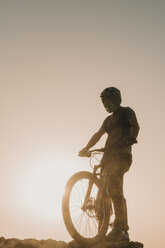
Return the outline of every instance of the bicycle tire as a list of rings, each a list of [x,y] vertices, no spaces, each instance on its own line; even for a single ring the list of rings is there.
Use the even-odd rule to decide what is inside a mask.
[[[101,226],[98,227],[99,223],[98,222],[96,211],[94,209],[94,204],[98,189],[100,185],[100,180],[95,176],[91,173],[86,171],[82,171],[75,174],[68,180],[63,197],[62,202],[62,212],[64,223],[68,232],[74,240],[80,243],[85,244],[92,245],[97,243],[104,239],[106,235],[109,226],[110,212],[110,208],[109,201],[108,197],[105,197],[102,202],[102,210],[103,218],[101,222]],[[92,188],[91,193],[94,197],[89,197],[89,209],[85,211],[82,210],[82,202],[83,204],[85,198],[86,192],[83,185],[87,186],[90,180],[96,188],[96,194],[95,192],[95,188]],[[76,227],[76,221],[78,222],[78,219],[74,222],[74,211],[80,214],[80,223]],[[80,228],[84,223],[86,230],[84,228],[84,233]],[[72,197],[76,204],[74,208],[72,206]],[[75,187],[80,187],[77,193],[76,194]],[[71,208],[74,209],[73,213],[71,212]],[[90,221],[92,226],[90,226],[89,221]],[[79,217],[76,216],[75,219]],[[79,191],[82,189],[82,192]],[[88,232],[92,232],[92,234]],[[83,219],[86,218],[86,220]],[[80,198],[81,195],[81,200]],[[92,224],[93,221],[93,226]],[[75,195],[74,194],[75,191]],[[83,198],[84,195],[84,199]]]

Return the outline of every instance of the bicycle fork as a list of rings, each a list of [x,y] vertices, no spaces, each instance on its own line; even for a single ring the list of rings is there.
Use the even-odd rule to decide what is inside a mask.
[[[107,172],[107,167],[104,171],[103,175],[101,177],[103,180],[101,184],[100,183],[98,191],[95,201],[95,207],[97,210],[102,208],[102,201],[103,197],[107,197],[109,195],[107,185],[107,180],[106,176]],[[92,180],[89,180],[87,191],[84,202],[82,209],[84,211],[86,210],[86,206],[88,201],[90,198],[91,192],[93,185],[94,184]],[[96,175],[100,175],[102,173],[96,173],[97,169],[101,166],[99,165],[97,166],[95,166],[93,174],[94,177],[96,177]]]
[[[87,191],[85,198],[84,203],[81,209],[84,211],[86,210],[86,206],[89,198],[90,198],[91,192],[93,185],[93,181],[91,180],[89,180]]]

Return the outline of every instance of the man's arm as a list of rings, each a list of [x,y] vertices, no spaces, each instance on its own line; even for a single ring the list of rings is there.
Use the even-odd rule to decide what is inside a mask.
[[[138,135],[139,131],[140,128],[136,118],[136,116],[134,116],[134,117],[129,119],[129,122],[131,126],[130,131],[130,136],[135,138],[136,139]]]
[[[127,141],[128,146],[129,145],[134,145],[132,144],[137,143],[137,140],[136,139],[138,135],[139,131],[140,128],[138,123],[137,120],[135,112],[133,110],[130,112],[132,112],[128,120],[128,121],[130,125],[130,136]]]
[[[102,126],[98,131],[98,132],[95,133],[89,141],[87,145],[79,152],[79,156],[83,156],[87,153],[89,149],[95,145],[105,133],[106,132],[103,128]]]
[[[105,135],[105,130],[101,127],[98,132],[95,133],[89,141],[85,148],[84,149],[88,150],[96,144],[100,139],[103,135],[104,133]]]

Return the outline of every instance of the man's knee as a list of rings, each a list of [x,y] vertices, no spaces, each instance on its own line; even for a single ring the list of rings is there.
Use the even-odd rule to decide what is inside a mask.
[[[120,178],[115,177],[111,177],[109,181],[109,188],[108,186],[109,190],[109,193],[112,198],[121,197],[123,197],[123,193],[122,180],[120,180]]]
[[[116,201],[117,202],[121,202],[125,201],[125,199],[123,195],[121,194],[116,194],[115,192],[111,192],[110,195],[111,198],[113,202]]]

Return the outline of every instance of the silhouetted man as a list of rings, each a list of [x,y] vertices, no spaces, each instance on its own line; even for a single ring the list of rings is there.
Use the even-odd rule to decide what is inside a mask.
[[[126,201],[123,194],[123,178],[124,174],[128,171],[132,162],[132,155],[131,150],[133,144],[137,143],[136,139],[139,131],[139,126],[136,117],[135,112],[129,107],[124,107],[120,106],[121,102],[121,96],[120,92],[117,88],[113,87],[108,88],[104,89],[100,96],[103,104],[107,112],[112,113],[104,121],[101,127],[92,137],[86,146],[79,152],[79,156],[84,156],[88,155],[88,150],[96,144],[105,133],[109,134],[108,135],[105,146],[105,151],[101,163],[104,166],[108,166],[109,186],[109,193],[113,203],[115,212],[115,219],[113,225],[113,229],[107,237],[108,240],[116,241],[122,239],[129,239],[128,232],[129,228],[127,220],[127,210]]]

